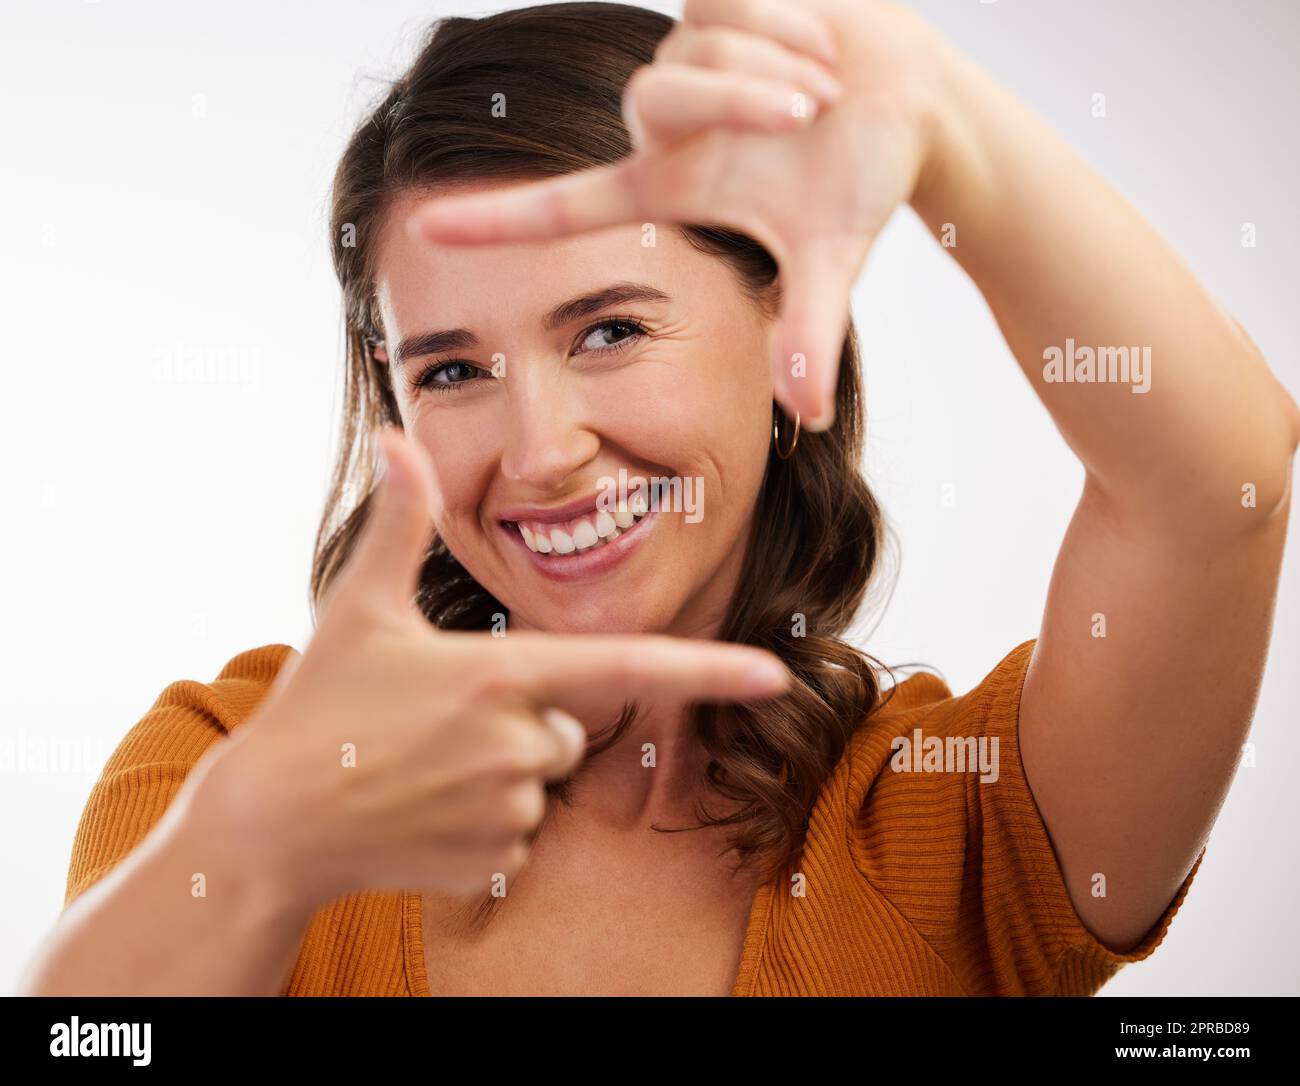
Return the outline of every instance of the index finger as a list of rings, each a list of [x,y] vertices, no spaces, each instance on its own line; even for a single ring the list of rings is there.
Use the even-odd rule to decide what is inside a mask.
[[[565,708],[580,707],[590,700],[593,689],[607,693],[614,689],[627,698],[665,699],[672,701],[726,701],[758,699],[778,695],[789,688],[791,677],[784,664],[773,653],[749,646],[662,635],[548,635],[514,634],[510,638],[521,651],[511,665],[513,675],[530,696]]]
[[[638,220],[643,217],[632,165],[625,161],[485,192],[434,198],[414,213],[407,228],[429,241],[452,244],[480,244],[553,238]]]

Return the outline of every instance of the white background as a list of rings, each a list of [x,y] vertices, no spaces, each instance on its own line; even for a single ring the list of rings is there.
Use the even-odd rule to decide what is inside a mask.
[[[0,18],[1,298],[7,332],[0,452],[8,469],[0,585],[0,743],[50,750],[62,739],[86,752],[79,771],[0,771],[2,873],[0,985],[7,989],[60,908],[73,832],[91,785],[113,746],[173,679],[210,680],[236,652],[270,642],[307,643],[309,554],[330,464],[341,370],[339,301],[328,258],[324,208],[331,174],[352,125],[408,60],[432,17],[497,10],[459,2],[155,2],[8,1]],[[1258,342],[1294,395],[1300,392],[1297,301],[1296,6],[1286,0],[1224,3],[1201,0],[931,0],[917,5],[936,25],[1015,90],[1149,217]],[[977,291],[907,210],[897,215],[861,277],[854,304],[868,367],[869,471],[903,547],[898,585],[887,613],[863,644],[882,660],[932,662],[959,693],[977,683],[1011,647],[1035,635],[1052,562],[1083,475],[1017,369]],[[1259,766],[1240,770],[1196,881],[1164,944],[1149,961],[1123,969],[1104,994],[1300,993],[1300,944],[1294,924],[1299,850],[1295,846],[1300,577],[1294,540],[1284,570],[1271,658],[1253,730]],[[1241,247],[1242,223],[1258,224],[1258,248]],[[1092,93],[1106,94],[1107,117],[1091,116]]]

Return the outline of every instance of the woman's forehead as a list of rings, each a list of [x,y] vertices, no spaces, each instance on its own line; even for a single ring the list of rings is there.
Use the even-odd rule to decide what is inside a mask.
[[[558,304],[619,282],[645,284],[671,299],[687,301],[726,282],[727,268],[690,246],[676,229],[655,229],[649,245],[642,224],[625,224],[573,236],[520,243],[458,246],[435,244],[414,236],[405,228],[416,202],[393,208],[375,262],[375,297],[385,321],[394,320],[400,325],[436,320],[449,327],[499,319],[508,312],[510,321],[535,319],[541,325]]]

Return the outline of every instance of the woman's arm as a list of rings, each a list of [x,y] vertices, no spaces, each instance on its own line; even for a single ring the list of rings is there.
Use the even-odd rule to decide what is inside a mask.
[[[202,767],[198,768],[145,840],[65,910],[20,980],[19,995],[278,995],[289,976],[311,916],[312,908],[281,879],[282,867],[264,854],[263,846],[277,835],[240,833],[209,780],[198,782]],[[195,875],[203,874],[206,896],[191,896]]]
[[[1300,434],[1300,412],[1242,328],[1208,295],[1149,225],[1019,101],[954,49],[939,40],[932,150],[911,202],[934,234],[957,240],[949,250],[980,288],[1033,388],[1087,471],[1084,489],[1055,566],[1040,635],[1021,701],[1020,738],[1025,768],[1081,919],[1101,940],[1119,951],[1133,946],[1158,919],[1199,854],[1233,778],[1264,668],[1288,512],[1291,464]],[[1128,380],[1090,383],[1048,380],[1058,347],[1069,366],[1068,340],[1120,375],[1128,354]],[[1093,879],[1105,876],[1106,897],[1092,896]]]

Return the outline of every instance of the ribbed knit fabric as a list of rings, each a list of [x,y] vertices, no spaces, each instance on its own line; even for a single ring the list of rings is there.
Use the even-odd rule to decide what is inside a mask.
[[[1205,856],[1203,851],[1165,913],[1138,946],[1124,955],[1111,952],[1084,927],[1071,904],[1051,843],[1020,764],[1017,724],[1020,693],[1034,641],[1015,647],[972,692],[955,698],[942,680],[925,673],[906,678],[854,736],[815,804],[802,856],[795,867],[760,888],[754,900],[733,995],[1093,995],[1123,964],[1144,959],[1161,943]],[[86,803],[72,851],[65,906],[127,855],[157,822],[201,754],[249,717],[293,648],[274,643],[240,653],[209,684],[186,680],[169,685],[116,749]],[[418,891],[360,893],[333,902],[315,912],[283,995],[430,995]],[[925,739],[998,740],[998,780],[981,784],[979,771],[900,772],[893,766],[895,737],[915,738],[917,728]]]

